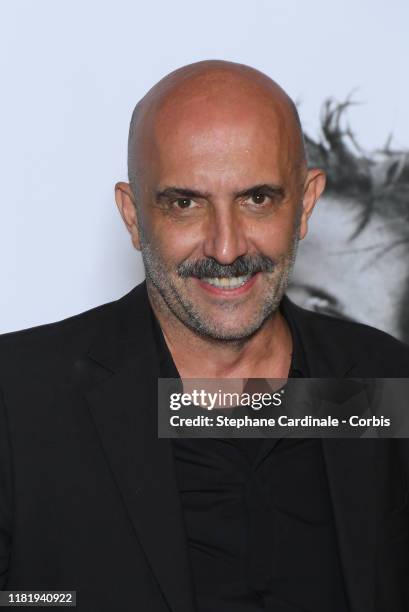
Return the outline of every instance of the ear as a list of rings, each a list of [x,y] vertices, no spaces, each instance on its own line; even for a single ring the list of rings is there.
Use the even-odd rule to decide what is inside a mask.
[[[115,186],[115,198],[118,209],[127,229],[130,233],[133,245],[137,250],[141,250],[139,236],[138,221],[136,211],[136,203],[131,186],[125,182],[118,182]]]
[[[314,168],[309,170],[308,170],[306,179],[304,184],[303,207],[300,226],[299,238],[303,239],[307,233],[308,227],[308,220],[318,199],[324,190],[326,179],[325,173],[322,169]]]

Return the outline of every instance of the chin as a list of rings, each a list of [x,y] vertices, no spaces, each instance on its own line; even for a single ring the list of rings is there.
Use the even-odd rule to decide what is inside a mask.
[[[259,330],[263,323],[263,322],[250,324],[240,323],[233,326],[226,324],[224,326],[222,322],[210,322],[208,321],[198,328],[196,326],[196,331],[207,337],[215,340],[235,342],[241,342],[247,340]]]

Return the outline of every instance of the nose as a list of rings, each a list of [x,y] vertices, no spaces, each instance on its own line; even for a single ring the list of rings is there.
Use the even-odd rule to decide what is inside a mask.
[[[245,232],[244,221],[240,216],[239,212],[230,206],[221,206],[216,209],[215,207],[208,219],[205,239],[203,247],[204,255],[213,258],[222,264],[230,264],[239,257],[247,253],[248,246]]]

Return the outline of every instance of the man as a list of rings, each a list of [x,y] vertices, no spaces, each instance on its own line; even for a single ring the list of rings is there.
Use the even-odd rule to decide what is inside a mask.
[[[409,253],[409,157],[407,152],[386,150],[376,155],[356,154],[349,144],[351,137],[349,131],[341,129],[340,121],[348,105],[328,101],[324,106],[322,126],[323,142],[319,144],[306,135],[306,147],[309,160],[325,170],[327,180],[325,194],[316,210],[306,240],[301,244],[287,295],[299,305],[312,310],[365,323],[387,332],[405,342],[409,342],[409,319],[407,305],[409,290],[409,268],[407,264]]]
[[[163,78],[138,104],[132,118],[129,141],[129,182],[116,185],[116,202],[136,248],[142,251],[147,280],[121,299],[61,322],[3,336],[1,346],[0,572],[3,589],[76,590],[79,610],[164,612],[295,611],[403,611],[408,609],[407,445],[388,440],[302,439],[264,440],[200,439],[157,439],[157,377],[206,378],[371,377],[406,377],[409,370],[409,348],[375,329],[303,311],[284,297],[299,238],[306,236],[308,220],[325,184],[322,170],[307,168],[298,116],[292,102],[278,85],[251,67],[220,61],[208,61],[186,66]]]

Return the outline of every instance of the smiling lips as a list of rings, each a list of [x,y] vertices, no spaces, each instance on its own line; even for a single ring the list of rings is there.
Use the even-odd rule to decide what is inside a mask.
[[[200,279],[196,279],[199,285],[208,292],[215,294],[227,296],[235,296],[246,292],[254,283],[259,273],[253,274],[255,275],[250,274],[242,276],[232,277],[221,277],[211,278],[207,277]]]
[[[235,289],[241,286],[248,281],[251,277],[250,273],[249,275],[244,276],[240,276],[227,278],[228,277],[216,278],[203,278],[202,280],[207,283],[213,286],[225,289]]]

